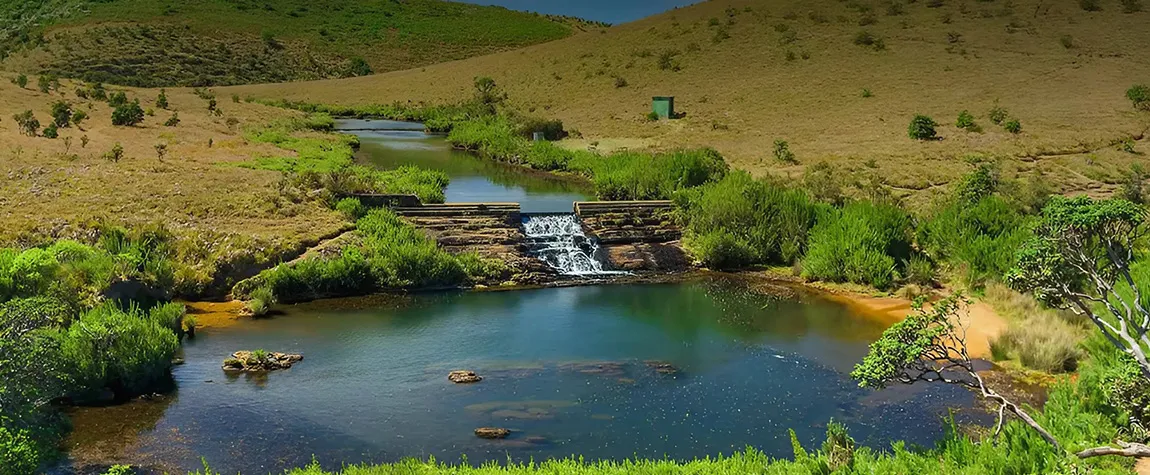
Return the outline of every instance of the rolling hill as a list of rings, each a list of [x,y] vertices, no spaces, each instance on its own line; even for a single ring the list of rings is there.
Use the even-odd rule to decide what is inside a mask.
[[[409,101],[449,102],[470,96],[473,77],[490,76],[509,93],[511,104],[524,112],[561,119],[584,137],[568,146],[664,148],[713,145],[735,166],[756,173],[800,177],[810,166],[825,162],[835,176],[848,177],[861,189],[879,182],[912,201],[927,201],[977,161],[997,160],[1006,175],[1028,175],[1063,192],[1109,193],[1116,189],[1131,166],[1142,161],[1150,147],[1144,139],[1150,114],[1136,111],[1124,93],[1134,84],[1150,82],[1150,14],[1134,0],[983,0],[863,1],[713,0],[628,24],[516,50],[397,72],[342,80],[244,86],[228,90],[241,95],[346,104]],[[673,95],[682,119],[647,121],[652,95]],[[937,120],[940,140],[919,141],[908,138],[908,124],[917,113]],[[1019,122],[1021,133],[1011,133],[990,119],[992,108]],[[797,162],[776,160],[773,151],[777,140],[787,141]],[[977,124],[969,130],[956,128],[956,118],[966,109]]]
[[[0,41],[4,69],[28,74],[46,72],[68,77],[133,86],[201,86],[347,77],[423,66],[443,61],[461,59],[558,39],[594,25],[577,19],[518,12],[501,8],[434,0],[373,0],[353,3],[340,0],[196,0],[180,1],[128,0],[1,0],[0,7]]]

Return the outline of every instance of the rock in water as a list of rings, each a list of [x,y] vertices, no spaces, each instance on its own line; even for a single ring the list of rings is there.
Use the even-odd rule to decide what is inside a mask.
[[[646,366],[655,370],[657,374],[672,375],[677,374],[680,370],[670,363],[663,361],[649,360],[644,362]]]
[[[486,427],[475,429],[475,436],[486,439],[503,439],[509,436],[511,431],[505,428],[497,428]]]
[[[303,359],[303,355],[272,352],[263,352],[259,354],[249,351],[238,351],[233,353],[231,358],[226,359],[223,363],[223,370],[258,372],[289,368],[295,363]]]
[[[448,376],[448,379],[453,382],[459,384],[473,383],[481,381],[482,377],[477,375],[474,371],[462,370],[455,371],[451,371]]]

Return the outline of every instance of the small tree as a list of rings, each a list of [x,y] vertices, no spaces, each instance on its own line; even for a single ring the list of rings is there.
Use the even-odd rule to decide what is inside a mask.
[[[80,141],[81,139],[81,146],[82,148],[86,148],[86,147],[90,141],[89,137],[86,134],[81,136]]]
[[[144,112],[137,101],[116,107],[113,111],[112,116],[112,124],[118,126],[133,126],[138,124],[144,120]]]
[[[1034,231],[1034,238],[1020,250],[1017,265],[1006,277],[1010,285],[1021,291],[1034,293],[1040,300],[1089,318],[1112,344],[1136,361],[1143,378],[1142,384],[1150,384],[1150,361],[1146,358],[1150,348],[1150,311],[1146,307],[1141,288],[1132,276],[1130,270],[1136,243],[1142,235],[1146,211],[1140,206],[1125,200],[1096,200],[1083,196],[1074,198],[1054,197],[1043,209],[1041,219]],[[1101,447],[1080,452],[1078,456],[1083,458],[1100,455],[1118,455],[1150,457],[1150,446],[1120,442],[1121,449]]]
[[[155,150],[159,161],[163,161],[166,155],[168,150],[167,145],[162,143],[159,143],[154,145]]]
[[[1127,90],[1126,95],[1127,98],[1132,101],[1134,108],[1138,110],[1150,110],[1150,87],[1143,85],[1135,85]]]
[[[51,91],[53,80],[51,76],[47,74],[41,74],[38,78],[38,89],[43,93],[48,93]]]
[[[1120,196],[1124,199],[1137,204],[1144,204],[1144,199],[1143,186],[1146,174],[1141,164],[1135,163],[1128,171],[1123,173],[1123,182],[1120,189]]]
[[[118,107],[125,105],[129,103],[128,99],[125,93],[121,91],[117,91],[107,96],[108,98],[108,105],[113,108]]]
[[[117,162],[121,160],[124,156],[124,152],[123,148],[121,144],[117,142],[109,152],[104,155],[105,159],[113,162]]]
[[[164,125],[168,127],[175,127],[180,123],[180,119],[177,111],[165,121]]]
[[[46,138],[54,139],[58,137],[58,129],[55,123],[51,123],[46,127],[44,129],[42,135]]]
[[[887,329],[880,338],[871,345],[868,353],[852,372],[851,377],[859,382],[859,386],[880,389],[893,383],[940,382],[965,386],[979,392],[981,396],[1000,405],[994,432],[996,437],[1001,431],[1007,410],[1039,433],[1045,440],[1056,448],[1061,447],[1056,439],[1023,409],[987,386],[976,370],[967,350],[966,339],[966,328],[963,321],[969,301],[959,293],[934,303],[928,310],[921,298],[914,303],[914,313]]]
[[[908,128],[908,134],[912,139],[921,140],[931,140],[937,138],[936,127],[938,125],[934,120],[927,116],[923,115],[916,115],[912,120]]]
[[[488,77],[476,77],[473,84],[475,92],[475,100],[482,108],[484,112],[494,114],[498,105],[500,105],[508,96],[503,92],[492,78]]]
[[[1020,134],[1022,130],[1022,127],[1018,119],[1010,119],[1003,124],[1003,129],[1012,134]]]
[[[12,82],[22,89],[26,87],[29,81],[27,76],[24,74],[19,74]]]
[[[991,109],[988,114],[989,119],[996,125],[1001,125],[1008,118],[1008,114],[1007,110],[998,105],[997,100],[995,104]]]
[[[168,109],[169,105],[168,99],[166,95],[166,89],[161,89],[157,98],[155,102],[156,107],[163,109]]]
[[[789,148],[789,144],[786,140],[776,139],[774,142],[773,154],[777,160],[788,163],[797,163],[795,155]]]
[[[22,134],[29,136],[36,136],[40,128],[40,122],[34,116],[32,110],[27,110],[22,113],[16,114],[12,118],[16,122]]]
[[[51,114],[53,118],[54,125],[58,127],[69,127],[73,113],[71,105],[65,101],[55,101],[51,106]]]

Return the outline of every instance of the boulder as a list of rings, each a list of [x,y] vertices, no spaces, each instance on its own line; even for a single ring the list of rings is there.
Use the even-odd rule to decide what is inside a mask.
[[[477,437],[487,439],[503,439],[509,436],[511,432],[509,429],[503,428],[484,427],[482,428],[477,428],[474,432]]]
[[[449,372],[448,379],[452,382],[458,384],[465,384],[478,382],[484,379],[473,371],[465,370],[458,370]]]
[[[259,354],[251,351],[238,351],[233,353],[231,358],[226,359],[223,363],[223,369],[231,371],[247,371],[252,372],[277,370],[290,368],[294,364],[302,360],[304,356],[296,354],[290,354],[275,352],[260,352]]]
[[[655,372],[659,374],[672,375],[677,374],[680,370],[670,363],[662,361],[650,360],[644,362],[646,366],[655,370]]]

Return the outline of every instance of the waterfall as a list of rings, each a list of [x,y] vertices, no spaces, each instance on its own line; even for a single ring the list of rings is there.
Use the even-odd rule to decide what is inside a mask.
[[[602,256],[597,240],[584,235],[579,218],[572,214],[555,214],[553,215],[525,215],[522,221],[528,247],[531,255],[543,261],[562,274],[584,276],[618,274],[623,272],[605,270],[606,259]]]

